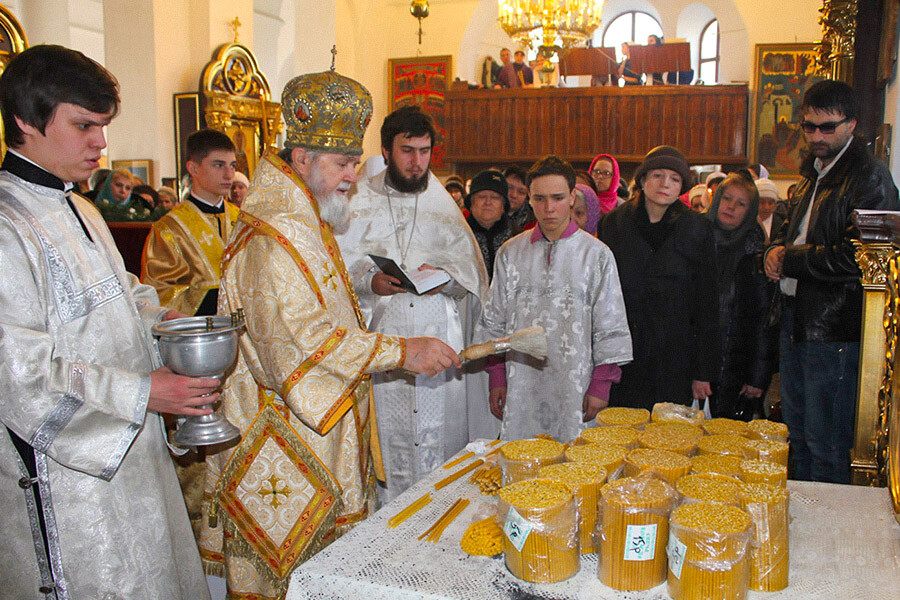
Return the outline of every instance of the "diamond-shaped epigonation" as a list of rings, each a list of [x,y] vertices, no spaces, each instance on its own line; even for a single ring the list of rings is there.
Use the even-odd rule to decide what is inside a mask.
[[[283,559],[300,554],[321,522],[335,504],[335,498],[298,453],[272,424],[267,424],[250,449],[245,449],[242,456],[235,456],[234,468],[222,492],[222,504],[244,538],[274,567],[273,562],[283,566]]]

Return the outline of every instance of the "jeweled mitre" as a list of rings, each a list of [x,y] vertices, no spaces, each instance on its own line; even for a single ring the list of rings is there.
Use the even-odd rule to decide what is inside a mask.
[[[331,71],[300,75],[288,82],[282,94],[282,110],[286,126],[286,146],[299,146],[324,152],[357,155],[362,154],[363,137],[372,115],[372,99],[368,90],[357,81]]]

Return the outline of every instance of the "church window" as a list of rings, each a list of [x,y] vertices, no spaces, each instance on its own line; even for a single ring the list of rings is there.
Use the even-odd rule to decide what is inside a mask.
[[[720,55],[719,48],[719,37],[718,22],[714,19],[705,26],[700,36],[700,48],[699,77],[705,84],[713,84],[718,83]]]

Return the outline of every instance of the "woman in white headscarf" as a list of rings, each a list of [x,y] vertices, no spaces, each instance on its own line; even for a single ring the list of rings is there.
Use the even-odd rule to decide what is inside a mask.
[[[245,174],[239,171],[235,171],[229,197],[231,202],[237,206],[240,207],[245,198],[250,184],[249,180]]]

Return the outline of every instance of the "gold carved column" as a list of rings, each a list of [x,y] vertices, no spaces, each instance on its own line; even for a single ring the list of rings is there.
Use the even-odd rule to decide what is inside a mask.
[[[895,517],[900,523],[900,368],[895,368],[900,332],[900,213],[861,214],[855,211],[851,218],[860,231],[860,240],[853,240],[864,292],[856,428],[852,455],[853,483],[886,486],[890,492]]]
[[[884,328],[887,334],[886,355],[890,369],[886,370],[886,376],[890,377],[880,417],[877,445],[879,463],[883,468],[885,482],[890,490],[895,519],[900,523],[900,381],[896,381],[900,374],[900,370],[893,369],[897,348],[897,340],[900,335],[900,218],[897,218],[895,240],[892,244],[893,252],[889,262],[888,296],[885,308]]]
[[[823,33],[822,39],[818,49],[817,66],[819,74],[826,76],[832,79],[851,83],[853,74],[854,47],[857,29],[856,19],[858,10],[858,0],[824,0],[823,5],[819,10],[821,14],[818,21],[822,25]]]
[[[854,445],[851,451],[852,483],[859,485],[883,485],[883,461],[878,461],[885,442],[881,435],[884,426],[883,417],[892,382],[893,361],[888,362],[888,357],[893,357],[892,347],[886,352],[887,337],[886,328],[891,317],[888,290],[889,264],[895,253],[892,244],[888,242],[865,243],[854,239],[856,258],[862,274],[861,281],[864,291],[862,311],[862,330],[857,397],[857,406]]]

